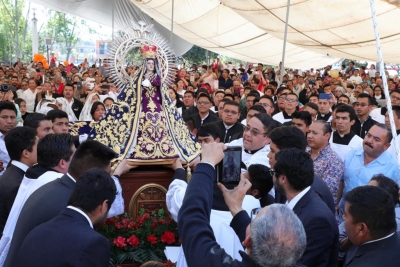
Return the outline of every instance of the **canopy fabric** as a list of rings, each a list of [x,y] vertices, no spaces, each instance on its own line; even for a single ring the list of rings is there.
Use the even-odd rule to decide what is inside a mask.
[[[370,61],[378,61],[370,4],[368,0],[360,1],[337,0],[333,1],[309,0],[291,0],[289,18],[287,38],[288,42],[303,48],[320,53],[338,57]],[[224,5],[275,37],[282,39],[284,35],[284,27],[286,18],[287,0],[222,0]],[[375,0],[375,5],[382,51],[385,62],[400,63],[400,54],[397,50],[400,46],[400,32],[399,28],[400,20],[400,0]]]
[[[115,2],[114,11],[114,29],[123,31],[132,26],[131,21],[137,21],[141,20],[154,25],[153,29],[160,33],[166,40],[170,40],[170,31],[139,10],[133,3],[128,0],[67,0],[63,1],[57,0],[30,0],[30,1],[50,8],[54,10],[71,14],[112,28],[112,15],[113,5]],[[174,34],[173,37],[173,48],[176,55],[179,56],[187,52],[192,46],[192,44],[179,37]],[[40,16],[36,17],[40,20]]]
[[[174,0],[174,33],[186,40],[194,44],[217,53],[254,63],[260,62],[272,65],[278,65],[282,58],[283,41],[267,32],[236,12],[224,5],[218,0]],[[285,61],[285,66],[293,68],[306,69],[325,66],[339,61],[340,59],[329,56],[325,53],[316,53],[307,49],[288,43],[287,42]],[[167,28],[170,28],[171,23],[172,5],[172,0],[132,0],[141,10]],[[245,5],[249,1],[237,1]]]

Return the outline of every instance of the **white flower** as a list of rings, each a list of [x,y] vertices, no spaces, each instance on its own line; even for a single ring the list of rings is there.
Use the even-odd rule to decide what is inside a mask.
[[[150,87],[151,85],[150,81],[147,79],[145,79],[142,83],[142,85],[146,87]]]

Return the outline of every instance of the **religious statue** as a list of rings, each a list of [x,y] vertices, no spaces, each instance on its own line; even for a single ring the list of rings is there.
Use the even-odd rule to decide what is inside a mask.
[[[71,128],[73,134],[78,134],[80,129],[89,126],[91,130],[87,138],[96,140],[112,148],[118,155],[117,161],[126,158],[138,164],[164,164],[171,163],[178,157],[185,161],[189,162],[199,155],[201,148],[189,131],[169,96],[167,84],[172,82],[175,72],[172,66],[173,56],[166,41],[161,39],[157,34],[148,32],[149,26],[144,27],[145,23],[139,22],[141,27],[136,26],[132,34],[128,33],[114,44],[111,66],[111,79],[122,89],[113,105],[99,122],[93,121],[87,124],[80,122],[73,124]],[[143,57],[143,63],[132,76],[126,74],[124,68],[124,60],[127,53],[135,47],[140,47],[140,52]]]

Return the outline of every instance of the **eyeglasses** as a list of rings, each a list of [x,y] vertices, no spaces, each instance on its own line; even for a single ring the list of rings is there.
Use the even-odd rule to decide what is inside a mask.
[[[267,103],[259,103],[261,102],[257,103],[256,105],[260,105],[264,107],[273,107]]]
[[[199,105],[207,105],[211,103],[207,101],[206,101],[200,101],[196,103]]]
[[[251,210],[251,221],[253,221],[256,217],[257,215],[261,210],[263,208],[259,207],[261,208],[255,208]]]
[[[283,95],[282,97],[278,97],[278,100],[286,100],[286,99]]]
[[[246,100],[246,103],[253,103],[255,101],[253,100]]]
[[[274,176],[276,173],[276,171],[275,171],[271,169],[270,168],[269,172],[271,176],[271,177],[275,177]]]
[[[251,135],[256,137],[257,136],[260,134],[264,135],[268,134],[266,132],[262,133],[259,132],[253,129],[249,126],[245,126],[244,128],[244,132],[246,132],[250,131]]]
[[[360,103],[356,102],[355,105],[356,106],[358,106],[365,107],[369,105],[365,103]]]
[[[239,113],[237,111],[223,110],[224,113],[229,114],[236,115]]]
[[[400,98],[398,97],[392,96],[391,94],[390,98],[393,100],[400,101]]]
[[[285,98],[285,100],[291,103],[298,102],[298,100],[297,99]]]

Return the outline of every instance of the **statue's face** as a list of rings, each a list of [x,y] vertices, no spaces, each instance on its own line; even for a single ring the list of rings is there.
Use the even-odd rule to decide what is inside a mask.
[[[147,70],[153,72],[155,67],[154,65],[154,61],[152,60],[148,60],[146,64]]]

